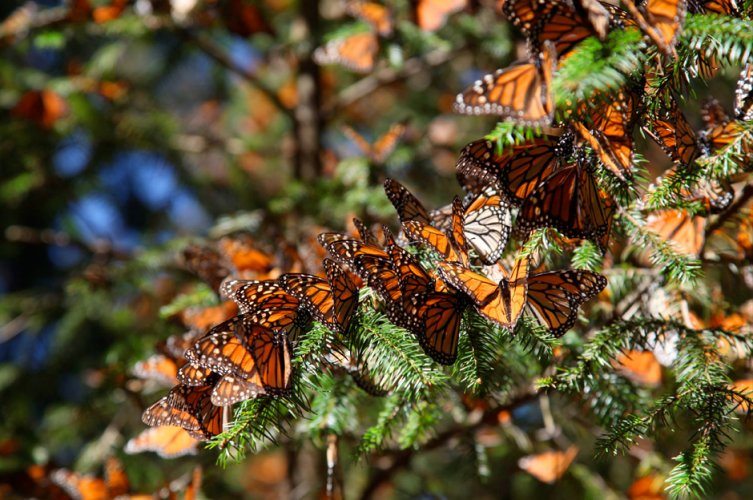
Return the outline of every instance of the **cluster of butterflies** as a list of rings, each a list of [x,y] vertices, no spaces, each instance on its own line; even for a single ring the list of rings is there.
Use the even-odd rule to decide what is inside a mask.
[[[387,6],[372,1],[356,0],[347,0],[345,8],[347,14],[367,24],[368,30],[353,33],[341,38],[335,38],[316,50],[314,54],[316,62],[323,65],[338,64],[356,73],[368,73],[374,68],[380,48],[380,38],[389,38],[393,33],[394,27],[393,14]],[[444,25],[447,17],[468,7],[469,0],[412,0],[412,17],[417,26],[424,31],[436,31]]]
[[[529,257],[518,257],[509,275],[499,261],[511,233],[510,204],[495,184],[488,184],[479,195],[468,195],[465,203],[457,197],[450,206],[430,213],[403,185],[389,179],[384,186],[401,219],[404,234],[397,238],[384,226],[379,237],[357,219],[353,221],[359,235],[330,232],[319,234],[318,241],[330,256],[323,259],[321,275],[288,271],[272,279],[240,279],[232,274],[223,278],[218,287],[221,297],[231,300],[239,313],[200,334],[181,338],[180,346],[187,344],[180,367],[174,359],[169,372],[178,382],[167,395],[143,412],[144,423],[171,431],[179,427],[194,439],[203,440],[220,433],[227,418],[225,409],[237,402],[261,396],[279,396],[290,392],[294,376],[291,363],[296,342],[315,320],[340,336],[347,336],[352,323],[356,320],[361,286],[366,285],[383,301],[383,310],[390,321],[412,333],[428,356],[446,366],[456,361],[462,318],[467,307],[474,307],[480,315],[503,327],[513,329],[527,306],[556,337],[563,334],[575,324],[579,306],[606,287],[606,279],[595,273],[577,270],[532,272]],[[408,238],[442,257],[435,269],[425,265],[396,240]],[[218,282],[220,266],[206,262],[193,268],[209,282]],[[213,320],[234,312],[232,307],[216,306]],[[202,261],[195,256],[212,254],[190,247],[187,261]],[[357,367],[349,370],[361,387],[366,384]],[[476,260],[489,265],[483,273],[470,268]],[[146,373],[151,365],[144,364],[139,370]]]
[[[705,105],[706,129],[696,134],[670,93],[661,110],[648,112],[643,107],[643,95],[652,89],[645,76],[590,106],[583,104],[555,129],[551,79],[556,67],[586,36],[602,36],[617,23],[638,22],[612,5],[602,2],[557,0],[550,2],[516,0],[499,2],[499,10],[526,35],[534,55],[533,62],[522,62],[480,80],[457,97],[456,109],[463,113],[492,114],[527,125],[549,126],[545,135],[500,151],[489,140],[478,140],[464,147],[456,164],[457,177],[466,194],[441,209],[429,212],[409,190],[394,180],[385,181],[385,189],[400,218],[401,232],[396,236],[385,226],[377,233],[355,219],[356,235],[325,231],[316,238],[328,255],[316,254],[323,266],[277,267],[258,256],[248,259],[256,265],[250,277],[241,272],[244,260],[234,251],[196,248],[186,252],[186,262],[230,303],[224,314],[238,313],[190,339],[173,376],[178,382],[167,395],[146,410],[142,419],[150,426],[180,428],[199,441],[221,433],[230,405],[254,397],[284,395],[290,391],[295,377],[292,367],[295,345],[315,321],[344,338],[357,321],[360,291],[364,285],[373,291],[389,321],[413,334],[426,354],[440,364],[452,365],[457,358],[462,319],[469,308],[496,325],[513,330],[524,312],[528,309],[553,336],[561,336],[575,325],[580,306],[606,288],[606,278],[587,270],[542,270],[523,252],[505,266],[500,260],[513,234],[522,242],[537,228],[556,228],[565,238],[590,240],[604,253],[608,248],[616,204],[611,195],[600,187],[595,174],[599,163],[622,181],[631,180],[634,150],[633,133],[638,124],[663,147],[678,168],[690,168],[699,156],[713,154],[734,141],[753,112],[751,68],[745,68],[738,87],[734,121],[715,102]],[[638,24],[670,54],[686,8],[682,1],[650,0],[640,7]],[[683,196],[706,203],[709,212],[723,210],[733,198],[728,185],[705,182]],[[732,12],[733,2],[693,2],[693,11]],[[409,247],[409,243],[435,255],[431,266]],[[656,223],[654,229],[669,240],[677,233]],[[362,367],[349,368],[354,377]]]

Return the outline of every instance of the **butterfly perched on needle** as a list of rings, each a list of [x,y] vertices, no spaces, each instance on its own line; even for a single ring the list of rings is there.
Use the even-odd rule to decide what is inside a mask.
[[[611,232],[615,203],[611,196],[599,188],[589,165],[583,165],[580,159],[558,170],[542,181],[531,193],[522,205],[516,222],[522,231],[530,231],[542,227],[554,227],[566,237],[573,238],[588,239],[596,243],[602,252],[606,252]]]
[[[441,277],[450,285],[465,293],[472,301],[481,315],[503,327],[513,330],[526,306],[530,309],[538,320],[556,337],[564,335],[575,324],[579,306],[598,294],[606,287],[607,281],[602,275],[584,270],[572,270],[529,273],[529,261],[527,257],[519,257],[515,262],[509,276],[498,282],[459,263],[438,262]]]
[[[300,303],[296,297],[286,291],[278,282],[271,280],[240,280],[229,278],[224,281],[220,288],[220,295],[235,301],[241,314],[246,315],[250,320],[267,327],[288,332],[294,337],[306,329],[311,318],[309,313]]]
[[[676,98],[672,97],[667,108],[646,125],[643,128],[662,148],[675,163],[686,166],[691,164],[701,153],[698,143],[697,135],[685,116],[679,108]]]
[[[491,184],[495,184],[513,205],[519,206],[541,182],[563,164],[572,153],[574,135],[566,128],[559,136],[549,135],[532,139],[509,147],[501,152],[492,141],[481,139],[470,143],[464,147],[456,163],[456,174],[459,182],[468,193],[478,194]]]
[[[326,279],[311,275],[297,273],[285,274],[278,278],[278,281],[284,289],[297,298],[313,317],[335,331],[343,334],[347,333],[354,313],[358,305],[358,288],[347,272],[342,269],[336,262],[330,259],[324,259],[323,264],[327,277]]]
[[[579,119],[572,122],[573,127],[579,135],[592,149],[601,163],[620,179],[624,181],[632,177],[634,143],[633,138],[633,130],[640,113],[640,95],[632,89],[626,87],[619,91],[615,99],[597,105],[593,108],[584,103],[579,112]]]
[[[367,141],[364,137],[349,126],[342,126],[343,133],[347,136],[357,145],[359,150],[372,162],[378,164],[382,164],[395,149],[406,130],[407,122],[403,121],[392,125],[388,131],[376,140],[373,144]]]
[[[199,440],[206,440],[222,432],[223,423],[222,408],[213,404],[211,400],[211,396],[214,385],[219,379],[219,375],[214,375],[205,386],[192,386],[178,385],[172,388],[169,393],[145,410],[142,416],[142,421],[151,427],[176,426],[188,431],[191,436]]]
[[[229,399],[240,400],[267,394],[277,395],[286,393],[291,387],[291,348],[289,336],[284,330],[274,329],[258,324],[252,315],[241,314],[215,327],[185,352],[187,360],[222,377],[211,395],[212,401],[223,406],[230,404]]]
[[[370,30],[353,34],[327,42],[324,46],[317,48],[314,52],[314,60],[321,65],[337,64],[356,73],[369,73],[374,68],[379,50],[379,42],[376,34]]]
[[[475,115],[495,115],[522,125],[535,126],[550,125],[554,114],[554,102],[552,94],[552,77],[557,61],[555,49],[551,42],[545,42],[541,54],[536,54],[533,62],[523,61],[485,76],[457,95],[454,108],[457,113]]]

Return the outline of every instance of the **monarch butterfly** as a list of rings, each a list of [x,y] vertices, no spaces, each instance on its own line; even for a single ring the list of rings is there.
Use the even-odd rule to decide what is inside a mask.
[[[525,35],[535,53],[548,41],[553,42],[558,55],[562,56],[568,53],[577,43],[594,34],[603,39],[606,35],[610,22],[610,12],[599,2],[595,0],[583,0],[570,3],[562,0],[546,2],[527,0],[498,1],[498,10],[516,27]]]
[[[406,122],[401,122],[391,126],[389,130],[372,144],[365,139],[357,132],[349,126],[343,126],[342,130],[358,147],[362,153],[368,157],[373,162],[377,164],[382,164],[395,149],[399,141],[405,132],[406,128]]]
[[[384,183],[385,193],[396,210],[401,223],[410,220],[417,220],[426,224],[431,224],[433,219],[435,219],[415,196],[404,186],[394,179],[387,178]]]
[[[424,352],[440,364],[450,365],[456,361],[460,326],[463,313],[468,304],[463,295],[457,293],[433,292],[424,297],[416,313],[419,323],[419,328],[414,331]]]
[[[504,250],[511,231],[512,225],[509,201],[500,194],[496,184],[490,184],[471,202],[464,212],[462,230],[470,246],[474,248],[484,263],[491,264],[499,260]]]
[[[601,163],[622,180],[630,177],[633,164],[633,128],[638,115],[638,95],[626,87],[619,92],[616,100],[600,105],[592,112],[585,111],[586,119],[592,128],[588,129],[578,120],[573,124],[578,133],[591,147],[597,155]]]
[[[528,259],[517,259],[509,278],[503,278],[501,282],[497,283],[491,280],[487,276],[474,272],[469,268],[458,263],[446,262],[439,262],[438,267],[441,277],[446,283],[467,295],[475,305],[478,312],[483,316],[505,328],[513,329],[522,313],[525,306],[527,283],[526,278],[528,271]]]
[[[357,33],[343,38],[333,40],[318,48],[314,52],[314,58],[317,63],[323,65],[334,64],[338,64],[352,71],[359,73],[369,73],[374,67],[379,49],[379,45],[377,37],[372,31]]]
[[[423,31],[436,31],[444,25],[448,16],[465,8],[468,4],[468,0],[413,0],[415,22]]]
[[[188,431],[191,436],[199,440],[206,440],[222,431],[222,408],[211,404],[211,392],[218,377],[214,377],[210,384],[202,386],[191,386],[177,385],[165,396],[144,411],[142,418],[143,422],[152,427],[167,426],[178,426]]]
[[[178,371],[177,376],[179,383],[188,386],[199,386],[207,384],[207,380],[212,374],[212,369],[204,367],[195,362],[188,362],[181,367]]]
[[[393,30],[393,24],[391,15],[388,8],[375,2],[369,1],[363,1],[351,0],[346,5],[346,12],[350,15],[367,22],[375,29],[380,36],[386,37],[391,35]]]
[[[539,185],[524,202],[518,217],[518,225],[524,231],[530,231],[539,227],[554,227],[567,237],[588,239],[594,241],[602,252],[606,252],[611,230],[614,202],[612,198],[598,187],[595,179],[589,168],[578,161],[552,174]]]
[[[382,245],[378,240],[374,233],[358,218],[353,218],[352,221],[355,228],[358,233],[359,237],[362,241],[368,245],[376,247],[381,247]]]
[[[226,374],[214,385],[211,396],[212,405],[221,406],[227,406],[266,394],[266,390],[260,384],[260,380],[256,377],[250,380],[244,377],[240,377],[236,375]]]
[[[712,13],[723,14],[741,18],[740,6],[736,0],[689,0],[688,5],[688,10],[694,13]]]
[[[459,183],[469,192],[478,193],[491,183],[495,183],[505,196],[515,205],[520,205],[530,194],[540,182],[554,172],[572,152],[573,134],[566,130],[560,137],[548,136],[531,140],[513,146],[508,150],[498,153],[494,144],[490,141],[483,139],[472,142],[463,149],[456,164],[456,171]]]
[[[302,274],[285,274],[278,279],[283,288],[298,299],[314,318],[327,325],[335,331],[346,333],[348,329],[352,315],[357,306],[358,296],[358,289],[346,272],[330,259],[325,259],[323,264],[327,275],[327,280],[315,276]]]
[[[418,241],[434,249],[444,260],[461,262],[466,265],[468,264],[467,245],[463,225],[463,212],[462,203],[459,198],[455,197],[453,204],[452,223],[448,234],[440,229],[417,220],[409,220],[404,222],[402,226],[407,236],[413,241]]]
[[[668,55],[674,54],[674,47],[685,18],[687,7],[685,0],[647,0],[644,11],[649,25],[647,28],[653,30],[655,37],[651,38],[661,44],[659,48]]]
[[[534,62],[519,62],[507,68],[498,70],[493,74],[489,74],[476,82],[457,96],[454,109],[461,114],[484,115],[497,115],[524,125],[535,126],[549,125],[553,118],[554,104],[551,92],[551,82],[556,63],[556,54],[553,46],[548,42],[543,46],[543,51]]]
[[[397,271],[403,299],[402,303],[403,313],[398,316],[403,325],[416,335],[424,351],[433,359],[441,364],[451,365],[456,360],[459,330],[462,314],[467,304],[461,294],[435,291],[435,283],[433,278],[414,257],[396,244],[389,231],[385,228],[386,241],[385,246]]]
[[[147,451],[151,451],[156,453],[163,458],[174,458],[187,455],[193,455],[197,453],[197,446],[199,441],[193,437],[185,430],[180,427],[174,426],[160,426],[147,428],[138,435],[127,442],[124,448],[124,452],[128,454],[135,454]]]
[[[275,281],[267,280],[263,281],[226,279],[220,287],[220,295],[234,300],[238,305],[239,312],[255,322],[274,329],[282,329],[294,336],[307,327],[310,316],[305,309],[300,308],[299,300],[290,294]]]
[[[644,126],[644,130],[659,144],[675,163],[686,166],[691,164],[700,154],[697,138],[694,130],[678,106],[676,100],[672,98],[671,103],[664,116],[657,117],[651,122],[651,128]]]
[[[734,114],[735,118],[745,121],[753,120],[753,64],[747,63],[743,68],[736,86],[734,105]]]
[[[178,368],[175,360],[168,357],[162,354],[155,354],[145,360],[137,362],[132,369],[133,374],[139,378],[147,380],[153,380],[162,385],[170,387],[174,385],[178,382],[177,376]]]
[[[578,448],[574,446],[570,446],[566,451],[548,451],[533,455],[529,455],[521,458],[518,462],[518,466],[539,480],[546,483],[553,484],[565,474],[576,457],[578,453]]]
[[[698,256],[704,245],[705,237],[706,218],[691,214],[685,209],[669,209],[652,213],[647,216],[646,225],[647,229],[657,234],[664,240],[670,242],[678,252],[691,256]]]
[[[528,274],[529,263],[527,258],[518,258],[508,278],[498,283],[457,263],[439,262],[441,276],[451,285],[462,291],[471,298],[480,314],[508,329],[513,329],[525,306],[529,307],[537,318],[549,329],[551,334],[556,337],[564,335],[575,323],[579,306],[606,288],[606,278],[590,271],[580,270],[552,271],[534,274]]]
[[[186,353],[187,360],[208,369],[219,375],[235,375],[263,387],[266,392],[274,395],[284,393],[290,388],[291,376],[289,337],[285,331],[272,329],[257,323],[252,315],[241,314],[217,326],[211,330],[190,349]]]

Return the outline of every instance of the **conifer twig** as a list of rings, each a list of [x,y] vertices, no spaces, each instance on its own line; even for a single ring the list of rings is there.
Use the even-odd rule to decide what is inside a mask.
[[[543,393],[544,389],[536,389],[532,388],[509,402],[486,410],[480,418],[472,423],[460,423],[440,433],[422,445],[420,450],[422,453],[436,449],[444,445],[453,439],[488,425],[498,425],[498,415],[502,412],[509,412],[535,399]],[[387,482],[401,469],[409,464],[416,451],[415,449],[394,450],[382,456],[393,460],[387,468],[377,471],[371,478],[361,495],[361,499],[365,500],[371,498],[381,485]]]

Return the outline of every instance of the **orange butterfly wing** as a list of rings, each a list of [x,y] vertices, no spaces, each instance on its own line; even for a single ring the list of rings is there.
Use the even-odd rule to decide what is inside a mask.
[[[128,441],[124,449],[125,453],[132,454],[140,453],[144,451],[152,451],[164,458],[173,458],[186,455],[192,455],[197,453],[197,446],[199,441],[191,436],[188,432],[181,428],[176,426],[161,426],[148,428],[143,431],[138,435]]]
[[[352,71],[359,73],[369,73],[374,67],[379,49],[379,45],[378,40],[375,34],[371,32],[364,32],[351,35],[341,39],[332,40],[322,47],[316,49],[314,53],[314,58],[318,64],[338,64]]]
[[[554,108],[550,85],[556,59],[553,47],[546,45],[539,64],[531,63],[518,63],[489,75],[478,81],[456,97],[455,110],[461,114],[484,115],[497,115],[524,125],[541,126],[550,124],[553,116]]]

